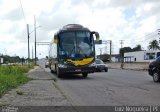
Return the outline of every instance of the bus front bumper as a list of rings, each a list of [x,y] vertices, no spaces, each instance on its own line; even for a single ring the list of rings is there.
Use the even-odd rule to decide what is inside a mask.
[[[71,67],[63,68],[59,67],[59,72],[63,74],[66,73],[71,73],[75,74],[82,73],[94,73],[95,71],[95,67]]]

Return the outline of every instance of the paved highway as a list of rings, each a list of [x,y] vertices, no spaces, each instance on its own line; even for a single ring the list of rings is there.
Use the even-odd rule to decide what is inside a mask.
[[[159,83],[155,83],[152,81],[152,77],[149,76],[147,72],[143,71],[120,70],[114,69],[108,69],[110,70],[106,73],[107,72],[102,72],[90,74],[87,78],[82,78],[81,75],[71,75],[65,76],[62,78],[57,78],[57,84],[67,97],[72,101],[73,105],[90,106],[107,106],[112,105],[110,106],[119,105],[134,105],[132,106],[141,105],[160,105],[160,93],[159,95],[160,89],[160,85]],[[49,68],[45,69],[48,72],[50,72]],[[52,75],[56,76],[55,74]]]

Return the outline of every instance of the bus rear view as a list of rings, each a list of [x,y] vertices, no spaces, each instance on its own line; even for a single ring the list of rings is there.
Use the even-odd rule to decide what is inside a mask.
[[[99,38],[99,34],[96,32],[91,32],[89,29],[77,24],[70,24],[65,26],[55,34],[54,38],[50,45],[50,55],[49,53],[50,67],[51,71],[55,71],[59,78],[60,77],[63,75],[67,75],[67,73],[71,73],[76,74],[82,73],[83,78],[88,76],[88,73],[93,73],[95,70],[94,63],[93,65],[95,58],[95,51],[94,36],[95,34],[97,41]]]

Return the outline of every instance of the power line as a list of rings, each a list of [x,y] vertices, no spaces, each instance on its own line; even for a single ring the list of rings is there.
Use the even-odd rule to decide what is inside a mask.
[[[21,9],[25,23],[27,24],[26,18],[24,12],[24,11],[21,0],[19,0]]]
[[[149,41],[153,39],[156,39],[158,35],[157,31],[153,31],[155,32],[152,32],[144,36],[138,38],[142,38],[144,39],[142,40],[143,39],[139,40],[141,39],[136,39],[136,41],[135,42],[139,44],[143,42],[143,43],[147,43]],[[143,37],[144,37],[145,38],[143,38]]]
[[[157,38],[158,35],[156,34],[151,37],[144,40],[139,41],[136,43],[142,43],[140,42],[147,43],[152,40]]]
[[[155,32],[151,32],[153,33],[148,34],[142,37],[145,37],[145,40],[141,40],[137,42],[142,42],[150,39],[153,39],[149,37],[153,37],[158,34],[155,34]]]
[[[159,39],[160,41],[159,37],[160,35],[157,34],[160,32],[160,30],[157,31],[159,32],[155,31],[150,33],[145,35],[145,36],[138,37],[140,38],[143,38],[143,40],[141,39],[141,40],[136,38],[135,41],[132,42],[135,44],[140,44],[147,45],[145,44],[150,43],[148,42],[154,39]],[[114,40],[113,43],[113,45],[112,46],[116,48],[114,49],[118,49],[118,45],[119,47],[118,43],[120,42]],[[123,46],[124,42],[123,41],[125,40],[120,40],[121,49]],[[124,41],[131,42],[133,41],[127,39],[127,40]]]

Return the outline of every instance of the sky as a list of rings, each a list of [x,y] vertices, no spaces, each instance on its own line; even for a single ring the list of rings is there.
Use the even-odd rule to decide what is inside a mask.
[[[67,24],[80,24],[88,28],[92,31],[97,31],[100,35],[100,39],[105,42],[108,40],[112,40],[112,53],[115,54],[119,53],[120,44],[120,40],[124,40],[123,43],[123,47],[129,46],[133,48],[138,44],[141,44],[144,50],[147,50],[148,43],[152,40],[155,39],[159,40],[158,29],[160,29],[160,0],[0,0],[0,11],[1,9],[0,18],[0,53],[9,55],[14,56],[27,57],[27,29],[26,24],[29,24],[29,32],[33,32],[30,35],[30,46],[31,56],[32,58],[32,50],[34,47],[34,14],[36,19],[37,33],[37,42],[50,42],[54,35],[54,33]],[[42,58],[48,55],[48,46],[43,45],[37,45],[37,57]],[[102,53],[109,53],[109,43],[100,45],[96,45],[96,54],[100,54],[100,49],[102,49]],[[34,51],[33,49],[33,55]]]

